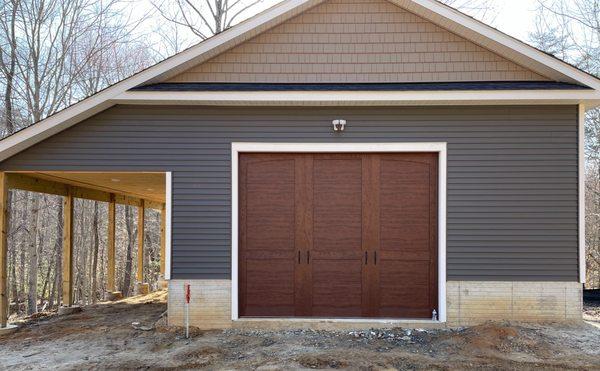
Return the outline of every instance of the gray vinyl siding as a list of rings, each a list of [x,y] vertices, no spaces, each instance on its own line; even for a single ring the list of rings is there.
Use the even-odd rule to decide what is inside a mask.
[[[576,281],[578,277],[578,231],[577,110],[576,106],[534,107],[434,107],[254,108],[117,106],[110,109],[32,147],[0,164],[3,170],[140,171],[173,171],[172,278],[230,278],[231,177],[230,162],[232,141],[320,142],[448,142],[447,249],[448,280]],[[330,121],[341,117],[348,121],[347,131],[341,135],[332,133]]]

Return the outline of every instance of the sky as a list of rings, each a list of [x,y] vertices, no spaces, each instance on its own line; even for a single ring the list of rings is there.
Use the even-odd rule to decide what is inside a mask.
[[[524,41],[527,41],[528,32],[534,30],[535,12],[537,0],[499,0],[501,1],[496,1],[498,9],[498,14],[494,21],[491,25],[511,35]]]
[[[534,30],[536,13],[535,9],[539,0],[494,0],[495,11],[491,17],[485,21],[492,26],[506,33],[523,41],[528,42],[528,33]],[[153,11],[152,3],[161,2],[161,0],[135,0],[136,6],[132,13],[141,15]],[[256,13],[276,4],[282,0],[264,0],[259,4],[251,9],[253,10],[245,13],[247,19]],[[156,23],[148,26],[154,29],[164,26],[164,20],[156,14]],[[196,43],[196,37],[190,33],[186,37],[189,45]],[[169,0],[163,0],[165,4],[169,4]],[[157,37],[157,44],[161,38]],[[239,18],[239,22],[244,18]]]
[[[535,11],[538,0],[494,0],[494,5],[496,9],[496,16],[489,24],[514,37],[518,38],[523,41],[527,41],[528,33],[534,29],[534,24],[536,12]],[[279,0],[264,0],[263,4],[256,8],[258,11],[268,7],[279,2]]]

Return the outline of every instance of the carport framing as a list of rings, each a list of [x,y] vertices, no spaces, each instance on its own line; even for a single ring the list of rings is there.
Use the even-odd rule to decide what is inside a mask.
[[[143,267],[145,208],[155,209],[161,211],[161,256],[160,273],[163,280],[167,275],[166,269],[167,237],[167,206],[165,202],[135,197],[119,192],[109,192],[91,187],[79,186],[35,177],[35,172],[0,172],[0,203],[2,210],[0,214],[0,224],[2,231],[0,238],[0,328],[8,327],[8,314],[9,310],[8,295],[8,281],[7,277],[8,263],[7,255],[8,247],[9,215],[9,190],[14,189],[63,196],[63,235],[62,240],[63,258],[62,265],[63,289],[62,306],[73,306],[73,220],[74,198],[105,202],[109,203],[108,212],[108,270],[107,289],[115,292],[115,218],[116,204],[138,207],[138,269],[136,278],[140,283],[143,279]],[[166,174],[167,186],[170,181],[170,174]],[[171,197],[167,194],[167,200]]]

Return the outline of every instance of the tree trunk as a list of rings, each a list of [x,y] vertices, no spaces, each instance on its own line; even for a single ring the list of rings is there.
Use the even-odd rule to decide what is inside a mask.
[[[25,286],[26,268],[25,264],[26,258],[26,246],[24,246],[24,241],[28,240],[30,236],[21,234],[21,242],[18,247],[20,251],[19,272],[19,291],[20,295],[24,296],[26,292]],[[28,231],[31,226],[27,224],[29,220],[29,201],[31,197],[30,192],[24,191],[23,207],[23,212],[21,222],[21,226],[25,225],[25,230]],[[19,297],[18,301],[21,301],[22,297]]]
[[[55,271],[54,278],[50,300],[49,305],[51,309],[54,305],[54,303],[58,304],[61,302],[62,284],[62,248],[63,220],[63,202],[61,198],[59,198],[57,204],[57,220],[55,246]]]
[[[35,194],[32,196],[32,209],[30,214],[31,216],[29,226],[30,230],[29,237],[29,266],[28,289],[28,299],[27,314],[31,315],[37,312],[37,294],[38,272],[38,257],[37,236],[39,216],[39,204],[40,196]]]
[[[40,305],[44,305],[43,304],[44,299],[48,297],[49,298],[50,294],[49,292],[46,296],[46,292],[48,288],[48,285],[50,281],[50,276],[52,268],[53,263],[53,259],[49,259],[47,268],[46,273],[44,277],[44,282],[42,288],[40,299]]]
[[[125,208],[125,221],[128,238],[125,267],[124,274],[124,280],[123,285],[122,292],[124,296],[129,296],[130,286],[131,286],[132,264],[132,254],[133,246],[135,242],[135,232],[133,229],[133,217],[130,206],[126,205]]]
[[[17,279],[16,272],[17,258],[16,244],[14,243],[16,239],[12,237],[11,242],[12,242],[9,246],[9,263],[10,267],[9,276],[10,277],[9,281],[10,293],[13,301],[18,303],[18,296]],[[13,205],[14,196],[14,192],[10,191],[8,193],[8,201],[9,215],[13,216],[12,211],[16,211]],[[11,219],[12,221],[9,230],[16,231],[15,220]]]
[[[17,49],[16,28],[17,12],[19,3],[13,1],[10,22],[10,34],[8,35],[9,41],[9,45],[8,49],[10,50],[9,65],[7,66],[3,65],[5,80],[4,104],[5,116],[5,123],[6,135],[10,135],[15,131],[14,122],[13,107],[12,103],[15,72],[17,60]]]
[[[94,200],[94,210],[92,227],[93,229],[93,252],[92,275],[92,282],[91,289],[92,303],[96,303],[97,299],[97,271],[98,261],[99,243],[98,220],[98,202]]]

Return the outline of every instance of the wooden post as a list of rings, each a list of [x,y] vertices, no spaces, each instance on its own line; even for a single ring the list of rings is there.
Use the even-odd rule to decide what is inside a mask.
[[[116,259],[115,232],[115,224],[116,210],[115,195],[111,193],[110,201],[108,207],[108,234],[107,238],[108,268],[107,290],[112,293],[116,291],[115,277]]]
[[[160,237],[161,238],[160,247],[160,277],[165,280],[166,254],[166,207],[167,206],[163,205],[161,211]]]
[[[141,204],[138,208],[138,249],[137,258],[138,262],[137,267],[137,283],[143,283],[144,263],[144,237],[145,213],[145,209],[144,200],[142,200]]]
[[[0,225],[1,229],[0,244],[0,328],[6,328],[8,323],[8,288],[7,273],[8,269],[7,242],[7,236],[9,224],[9,220],[8,209],[9,211],[8,198],[9,189],[7,179],[8,175],[4,172],[0,172],[0,203],[1,207],[0,214]]]
[[[62,302],[63,300],[63,306],[73,306],[73,300],[73,240],[72,236],[73,230],[73,209],[74,205],[72,192],[71,194],[70,190],[68,195],[63,198],[63,253],[62,257],[63,259],[62,263],[63,295]]]

